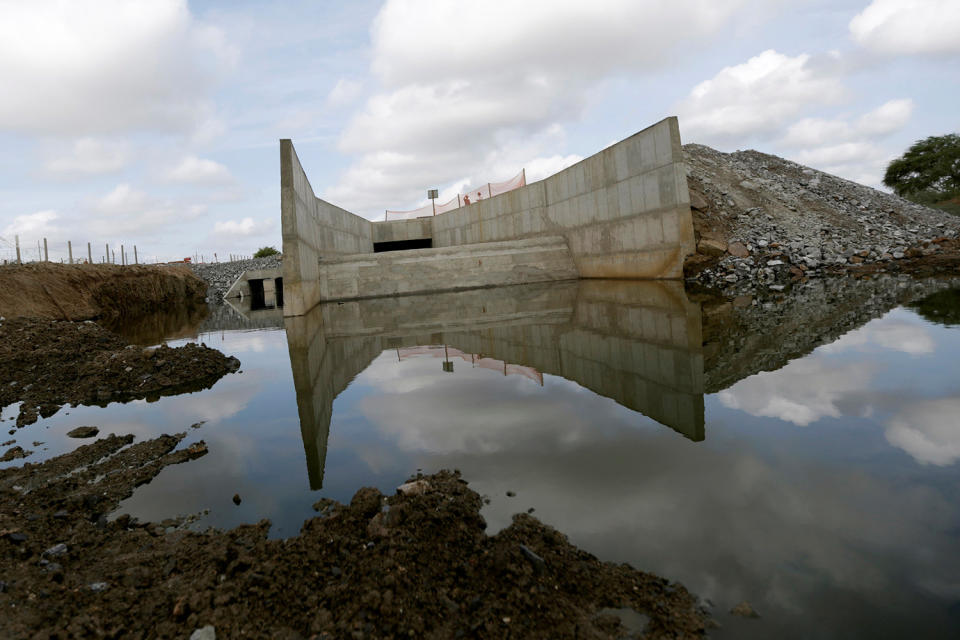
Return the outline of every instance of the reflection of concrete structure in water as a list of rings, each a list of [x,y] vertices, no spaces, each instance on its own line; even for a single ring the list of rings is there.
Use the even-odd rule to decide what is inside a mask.
[[[418,356],[428,356],[444,359],[443,368],[444,372],[454,372],[453,362],[449,359],[457,358],[471,365],[471,367],[483,368],[500,372],[505,376],[512,375],[519,375],[532,380],[543,386],[543,375],[533,367],[509,363],[505,361],[487,357],[482,354],[467,353],[447,345],[420,345],[422,346],[396,348],[398,362]]]
[[[319,305],[306,315],[285,318],[286,329],[311,488],[321,487],[327,440],[334,398],[384,350],[439,344],[454,346],[465,353],[477,353],[569,379],[626,407],[642,413],[695,441],[704,439],[703,364],[699,307],[689,302],[680,282],[584,280],[580,281],[484,289],[428,295],[372,299]]]

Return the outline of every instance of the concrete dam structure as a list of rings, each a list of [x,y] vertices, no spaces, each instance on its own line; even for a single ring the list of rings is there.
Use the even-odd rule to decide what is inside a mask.
[[[427,345],[440,346],[501,361],[505,370],[513,364],[535,369],[539,374],[561,376],[646,416],[697,442],[704,439],[704,379],[700,307],[687,298],[682,282],[650,281],[579,280],[421,295],[386,297],[316,305],[307,315],[284,318],[310,486],[313,490],[322,487],[328,437],[335,398],[384,351],[401,350]]]
[[[690,203],[677,117],[670,117],[548,178],[439,215],[409,220],[373,222],[316,197],[290,140],[281,140],[281,212],[284,261],[282,275],[285,316],[301,316],[321,302],[586,278],[651,279],[681,279],[684,258],[696,250]]]

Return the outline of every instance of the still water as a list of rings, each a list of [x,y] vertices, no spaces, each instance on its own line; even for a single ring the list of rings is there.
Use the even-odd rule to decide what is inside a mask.
[[[211,452],[200,460],[168,468],[123,504],[122,511],[151,520],[210,510],[198,526],[228,527],[269,517],[274,537],[295,535],[319,496],[347,501],[359,487],[373,485],[388,493],[416,470],[460,469],[473,488],[491,499],[483,512],[492,533],[509,524],[511,515],[528,509],[594,555],[673,578],[714,604],[718,638],[960,638],[960,330],[956,289],[939,292],[908,308],[896,302],[935,290],[912,291],[907,283],[851,284],[842,291],[811,291],[724,304],[692,299],[675,283],[618,283],[589,281],[325,305],[284,324],[280,310],[234,312],[222,306],[213,317],[152,323],[140,341],[149,343],[165,333],[172,346],[194,339],[241,359],[242,369],[203,392],[112,406],[70,408],[15,433],[19,445],[38,450],[31,462],[75,447],[63,434],[77,425],[100,424],[101,433],[133,433],[142,439],[170,431],[188,431],[184,446],[203,438]],[[738,619],[725,612],[745,599],[763,616],[758,620]]]

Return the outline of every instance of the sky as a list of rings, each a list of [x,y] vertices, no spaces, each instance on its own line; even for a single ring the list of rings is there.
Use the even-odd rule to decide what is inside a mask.
[[[886,164],[918,139],[960,131],[960,1],[951,0],[550,0],[286,2],[151,0],[133,3],[122,0],[0,0],[0,260],[12,259],[17,235],[26,259],[36,259],[38,243],[47,238],[51,260],[66,259],[67,240],[82,257],[89,241],[95,262],[110,248],[137,246],[139,260],[174,260],[201,254],[207,262],[269,246],[280,248],[279,138],[291,138],[317,196],[371,219],[426,203],[426,189],[439,188],[441,202],[474,185],[506,180],[525,168],[528,181],[539,180],[670,115],[679,116],[681,139],[728,151],[753,148],[879,188]]]

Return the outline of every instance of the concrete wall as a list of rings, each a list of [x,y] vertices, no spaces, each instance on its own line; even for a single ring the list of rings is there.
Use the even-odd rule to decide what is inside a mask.
[[[546,179],[516,190],[433,217],[433,246],[438,247],[530,237],[542,234],[563,234],[567,239],[580,276],[587,278],[682,278],[683,259],[695,249],[687,183],[677,118],[670,117]]]
[[[373,223],[373,242],[377,243],[429,238],[433,236],[433,216],[409,220],[387,221]]]
[[[638,282],[582,280],[413,296],[377,298],[316,306],[307,316],[285,319],[311,488],[321,486],[324,461],[334,398],[384,350],[409,346],[443,344],[510,363],[534,367],[542,373],[562,376],[651,418],[693,440],[704,440],[703,371],[702,339],[699,306],[688,301],[681,282]]]
[[[408,294],[412,293],[573,279],[579,277],[563,236],[542,236],[512,242],[488,243],[459,247],[390,252],[326,259],[320,262],[319,297],[326,301]]]
[[[372,252],[372,222],[317,198],[301,165],[291,140],[280,140],[281,162],[281,218],[283,249],[283,274],[286,298],[285,315],[301,315],[319,302],[319,259],[324,256]]]
[[[433,248],[525,240],[545,236],[564,236],[579,278],[681,279],[684,258],[696,249],[677,117],[670,117],[544,180],[443,214],[414,220],[372,223],[315,197],[289,140],[281,140],[281,169],[286,315],[300,315],[327,296],[319,283],[321,270],[334,269],[333,279],[343,279],[344,265],[329,258],[336,255],[372,252],[372,243],[431,238]],[[476,285],[476,270],[468,260],[464,271],[449,264],[443,278],[424,278],[423,269],[413,261],[394,260],[378,264],[391,270],[381,278],[392,283],[378,287],[379,280],[369,268],[376,264],[356,262],[356,297],[432,290],[441,280],[449,290]],[[551,267],[529,270],[537,282]],[[495,281],[497,274],[492,271],[484,283],[507,284]],[[438,254],[416,254],[423,260],[434,260]]]

